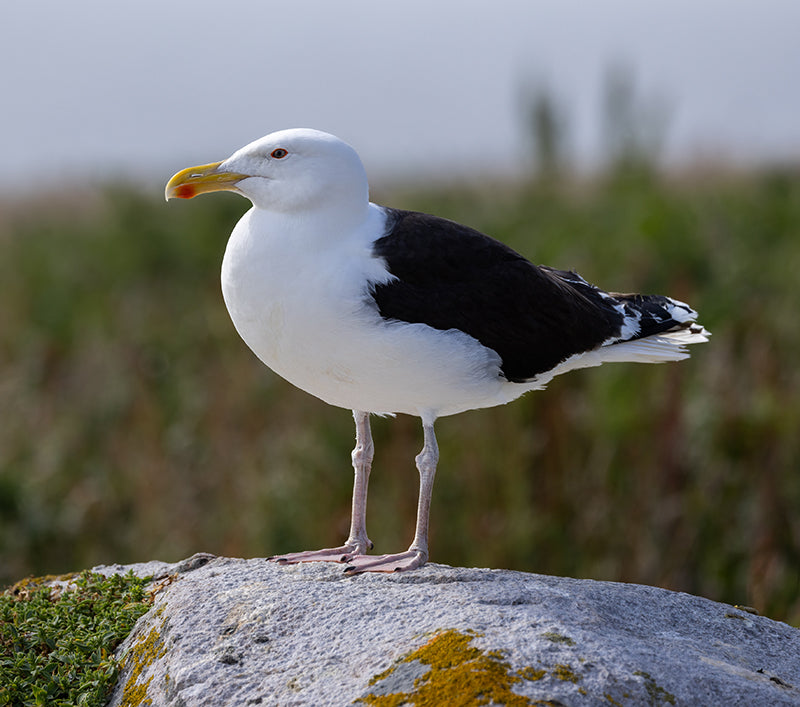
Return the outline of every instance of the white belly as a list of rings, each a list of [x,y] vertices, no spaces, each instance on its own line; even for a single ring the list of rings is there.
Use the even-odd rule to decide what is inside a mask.
[[[500,357],[468,335],[453,330],[445,332],[424,325],[383,321],[365,286],[365,274],[375,282],[390,277],[380,262],[371,257],[368,244],[345,251],[331,248],[310,258],[308,246],[285,238],[254,238],[248,224],[248,213],[236,227],[228,243],[222,269],[222,292],[234,325],[245,342],[264,363],[289,382],[332,405],[376,413],[402,413],[439,416],[506,402],[523,391],[509,393],[508,384],[500,375]]]

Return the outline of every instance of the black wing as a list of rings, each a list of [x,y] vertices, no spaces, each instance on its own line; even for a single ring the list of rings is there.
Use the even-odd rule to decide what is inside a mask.
[[[374,243],[374,253],[385,260],[389,271],[399,279],[373,286],[373,295],[382,317],[413,323],[424,323],[439,330],[460,329],[501,355],[503,373],[509,381],[522,382],[551,369],[570,356],[595,348],[608,339],[619,336],[624,319],[614,300],[573,273],[537,267],[507,246],[477,231],[451,221],[420,213],[388,209],[387,233]]]

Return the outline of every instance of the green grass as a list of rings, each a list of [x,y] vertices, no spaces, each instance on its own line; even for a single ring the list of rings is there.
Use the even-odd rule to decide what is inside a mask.
[[[113,656],[114,649],[128,635],[137,619],[149,609],[150,599],[144,588],[148,580],[135,577],[116,575],[109,577],[86,572],[68,579],[71,584],[58,590],[42,581],[26,580],[0,595],[0,704],[16,707],[38,706],[57,707],[103,707],[117,679],[119,665]]]
[[[616,364],[570,374],[508,406],[442,419],[436,424],[442,453],[431,512],[433,561],[653,584],[754,607],[772,617],[800,624],[800,328],[797,323],[800,258],[800,175],[790,170],[668,179],[648,170],[618,171],[590,184],[540,183],[375,194],[381,203],[433,212],[471,224],[514,246],[535,262],[575,270],[608,289],[672,294],[693,304],[714,336],[709,343],[693,347],[690,361],[659,366]],[[101,563],[186,557],[197,550],[254,557],[339,543],[347,533],[352,478],[348,460],[354,433],[350,416],[294,389],[262,366],[237,337],[222,303],[218,277],[225,239],[247,202],[226,194],[166,205],[159,193],[116,186],[90,202],[42,199],[0,214],[0,410],[0,584],[31,573],[62,572]],[[423,441],[417,419],[374,420],[376,452],[367,527],[379,553],[405,548],[412,537],[418,478],[412,462]]]

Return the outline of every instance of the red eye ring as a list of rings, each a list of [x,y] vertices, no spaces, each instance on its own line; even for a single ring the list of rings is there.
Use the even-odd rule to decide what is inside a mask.
[[[288,151],[283,148],[277,148],[270,153],[272,158],[278,159],[282,159],[288,155]]]

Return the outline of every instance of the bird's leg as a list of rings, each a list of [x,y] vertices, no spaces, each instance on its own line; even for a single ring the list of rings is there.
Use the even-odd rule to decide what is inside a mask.
[[[432,423],[423,422],[424,445],[422,450],[415,460],[420,476],[420,489],[418,501],[417,520],[415,530],[415,535],[409,550],[417,552],[422,555],[420,566],[428,560],[428,538],[430,507],[434,480],[439,458],[439,450]]]
[[[374,452],[374,448],[369,419],[369,413],[353,411],[356,427],[356,444],[351,456],[354,470],[354,480],[351,522],[349,535],[343,546],[315,551],[300,552],[268,558],[282,564],[292,564],[300,562],[325,561],[348,562],[352,556],[362,555],[374,546],[366,534],[366,507],[368,491],[368,484]]]
[[[350,558],[345,573],[356,574],[363,572],[390,572],[414,569],[426,564],[428,557],[428,537],[430,505],[434,479],[439,456],[438,446],[434,432],[433,422],[423,418],[424,445],[422,450],[416,458],[416,463],[420,476],[420,484],[415,535],[411,545],[407,551],[402,553],[378,556],[369,556],[361,555]]]
[[[356,445],[352,452],[352,462],[354,470],[354,481],[350,530],[348,538],[345,542],[345,547],[352,547],[351,554],[363,554],[373,547],[373,543],[369,540],[366,530],[366,510],[369,479],[374,452],[374,446],[370,428],[369,413],[354,411],[354,417],[356,425]]]

